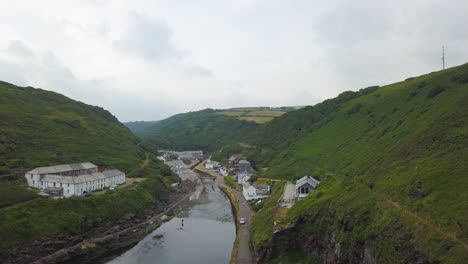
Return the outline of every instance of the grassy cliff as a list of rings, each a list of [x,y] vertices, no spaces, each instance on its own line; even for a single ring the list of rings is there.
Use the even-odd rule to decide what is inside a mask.
[[[165,182],[170,183],[177,180],[166,166],[156,159],[151,147],[147,147],[126,127],[122,124],[110,113],[102,108],[78,102],[56,93],[28,87],[19,87],[0,81],[0,238],[0,263],[14,247],[27,245],[35,239],[66,234],[75,235],[94,228],[112,224],[119,221],[123,218],[141,214],[166,199]],[[22,173],[29,168],[65,163],[73,163],[88,161],[101,167],[118,168],[131,176],[148,177],[136,187],[119,189],[112,192],[85,198],[53,199],[39,198],[34,190],[27,187]]]
[[[11,168],[24,166],[28,167],[43,166],[60,162],[64,163],[86,161],[91,161],[97,165],[116,167],[120,169],[127,169],[135,168],[144,157],[144,151],[137,145],[138,139],[109,112],[97,106],[91,106],[71,99],[57,93],[29,87],[19,87],[0,81],[0,158],[6,166]]]
[[[306,173],[310,173],[323,180],[323,185],[305,200],[297,203],[283,219],[284,223],[296,223],[295,227],[276,233],[254,232],[254,238],[259,238],[256,247],[265,259],[287,255],[287,250],[304,252],[321,257],[322,261],[340,263],[375,261],[379,263],[462,263],[468,256],[468,192],[468,121],[468,64],[382,87],[374,87],[355,92],[348,92],[318,105],[286,114],[261,127],[256,133],[249,136],[250,144],[255,144],[256,149],[247,151],[265,176],[286,179],[295,179]],[[274,220],[257,217],[255,221],[272,225]],[[334,175],[326,178],[326,174]],[[261,210],[257,215],[262,216]]]

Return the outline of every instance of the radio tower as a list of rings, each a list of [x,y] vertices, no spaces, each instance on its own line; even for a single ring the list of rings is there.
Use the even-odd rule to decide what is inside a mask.
[[[444,46],[442,46],[442,61],[443,71],[445,68],[445,57]]]

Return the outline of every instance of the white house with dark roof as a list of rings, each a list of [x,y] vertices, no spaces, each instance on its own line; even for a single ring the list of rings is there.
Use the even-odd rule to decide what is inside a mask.
[[[319,187],[320,183],[319,181],[310,176],[307,175],[303,177],[296,181],[295,188],[296,192],[296,196],[298,200],[301,200],[308,196],[312,191]]]
[[[100,189],[114,185],[120,184],[125,182],[125,174],[117,169],[107,170],[99,170],[97,166],[88,162],[83,163],[69,164],[36,168],[27,172],[25,176],[29,186],[40,189],[42,191],[66,197],[84,194],[82,193]]]
[[[269,196],[271,192],[270,186],[268,185],[252,185],[248,182],[243,183],[243,195],[246,200],[252,200],[261,199],[265,198]]]

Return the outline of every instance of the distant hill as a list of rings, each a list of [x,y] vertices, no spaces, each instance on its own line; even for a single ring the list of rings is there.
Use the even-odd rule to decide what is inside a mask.
[[[198,150],[211,151],[217,147],[227,144],[242,135],[253,130],[260,125],[256,124],[258,123],[245,121],[232,116],[222,114],[218,111],[211,109],[205,109],[205,110],[180,114],[168,118],[157,122],[154,122],[150,125],[145,124],[142,126],[142,122],[134,123],[126,123],[126,125],[145,141],[161,148],[176,150]],[[146,125],[145,129],[141,128]]]
[[[141,135],[144,131],[156,124],[159,121],[135,121],[131,122],[127,122],[123,124],[130,129],[133,133],[137,135]]]

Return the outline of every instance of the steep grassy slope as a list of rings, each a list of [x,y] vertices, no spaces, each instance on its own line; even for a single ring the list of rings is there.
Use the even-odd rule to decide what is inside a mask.
[[[2,82],[0,86],[0,158],[9,168],[24,166],[28,167],[41,166],[63,162],[67,163],[88,160],[101,166],[110,166],[128,170],[137,167],[139,163],[144,157],[144,151],[137,145],[138,139],[110,113],[102,108],[88,105],[70,99],[60,94],[39,89],[18,87]]]
[[[380,263],[462,263],[468,256],[468,179],[468,64],[422,76],[384,87],[363,90],[359,93],[345,94],[316,106],[289,113],[268,123],[248,140],[258,148],[248,153],[268,177],[293,179],[310,172],[323,180],[326,173],[333,173],[313,195],[295,205],[285,219],[285,223],[298,221],[295,227],[276,234],[274,241],[272,233],[254,232],[256,247],[265,259],[286,254],[289,249],[319,255],[324,262],[345,263],[376,260]],[[262,215],[268,213],[260,211],[255,220],[267,224]]]
[[[1,82],[0,87],[0,240],[0,263],[4,260],[9,252],[16,247],[26,245],[35,239],[61,234],[77,234],[85,230],[114,223],[126,216],[141,214],[166,198],[165,182],[170,183],[177,180],[166,166],[156,159],[150,148],[145,148],[135,136],[109,112],[100,108],[75,101],[56,93],[28,87],[24,88]],[[148,178],[134,188],[123,188],[113,192],[86,198],[52,199],[38,198],[36,192],[27,187],[21,172],[28,168],[64,163],[72,163],[88,161],[103,167],[117,168],[131,175]]]
[[[176,115],[156,123],[139,134],[144,140],[152,143],[159,147],[176,150],[193,150],[200,149],[206,151],[211,151],[217,147],[225,144],[242,135],[255,129],[259,125],[255,123],[239,120],[234,117],[220,114],[216,111],[211,109],[205,109],[205,110]]]

